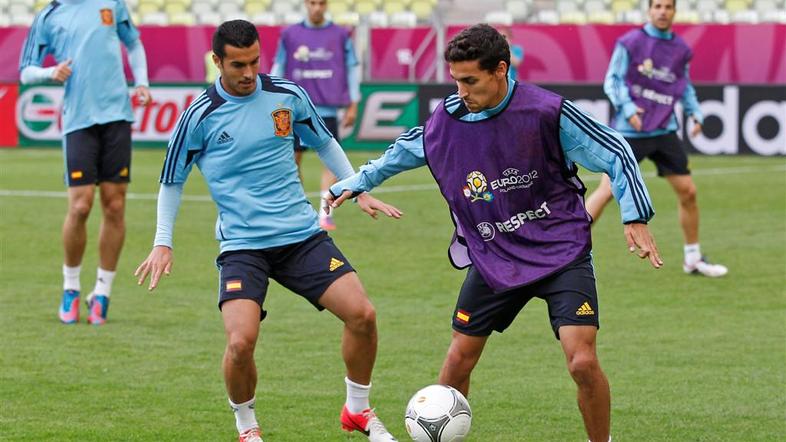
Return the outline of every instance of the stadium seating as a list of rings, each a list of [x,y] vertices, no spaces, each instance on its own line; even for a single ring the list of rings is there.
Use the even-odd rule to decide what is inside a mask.
[[[490,23],[507,24],[526,22],[550,24],[567,23],[643,23],[646,19],[647,0],[485,0],[481,2],[477,0],[329,0],[329,13],[334,21],[351,26],[366,24],[372,27],[399,26],[413,26],[431,22],[436,11],[444,22],[474,22],[481,16]],[[303,0],[125,0],[135,22],[147,25],[169,25],[218,24],[227,19],[240,18],[247,19],[261,25],[275,25],[295,23],[304,18]],[[739,22],[744,23],[786,23],[786,0],[680,0],[676,21],[684,23],[714,22],[719,23]],[[31,24],[35,14],[52,0],[0,0],[0,26],[25,26]]]

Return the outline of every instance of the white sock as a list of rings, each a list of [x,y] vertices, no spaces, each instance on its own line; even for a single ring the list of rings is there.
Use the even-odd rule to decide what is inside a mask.
[[[111,295],[111,291],[113,280],[116,274],[116,271],[110,271],[102,269],[99,267],[97,271],[97,276],[95,288],[93,294],[104,295],[108,297]]]
[[[693,265],[697,263],[697,262],[701,260],[701,253],[699,243],[693,244],[685,244],[684,249],[685,263],[688,265]]]
[[[369,393],[371,388],[371,384],[367,385],[358,384],[345,377],[345,382],[347,387],[346,406],[349,411],[354,414],[362,412],[362,411],[370,408],[369,401]]]
[[[64,280],[63,287],[64,290],[74,290],[78,291],[81,290],[80,277],[81,265],[74,267],[69,267],[64,264],[62,268]]]
[[[235,415],[237,431],[241,434],[250,429],[258,426],[255,414],[255,396],[252,399],[241,404],[234,404],[230,398],[229,403]]]
[[[332,208],[328,205],[327,198],[330,194],[328,190],[323,190],[321,193],[319,214],[320,218],[324,218],[332,215]],[[327,212],[326,213],[325,208],[328,208]]]

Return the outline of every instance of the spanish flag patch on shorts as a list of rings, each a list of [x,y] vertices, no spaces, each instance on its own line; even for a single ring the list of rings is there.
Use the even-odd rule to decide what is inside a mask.
[[[242,281],[240,280],[228,280],[227,282],[226,280],[225,291],[228,292],[233,292],[242,290]]]
[[[468,324],[470,319],[470,313],[467,312],[462,310],[457,310],[456,315],[456,319],[460,322],[464,324]]]

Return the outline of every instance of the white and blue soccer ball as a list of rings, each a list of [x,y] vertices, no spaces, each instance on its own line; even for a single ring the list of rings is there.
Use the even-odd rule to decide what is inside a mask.
[[[444,385],[430,385],[416,392],[408,403],[405,415],[405,426],[412,440],[416,442],[461,442],[465,440],[470,430],[472,415],[469,404],[463,394],[454,388]]]

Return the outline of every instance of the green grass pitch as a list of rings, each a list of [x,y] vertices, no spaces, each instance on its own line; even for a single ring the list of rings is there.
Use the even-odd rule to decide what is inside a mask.
[[[0,149],[0,440],[108,441],[236,440],[233,417],[227,403],[220,367],[225,337],[216,304],[217,278],[213,232],[215,209],[197,172],[190,178],[175,228],[175,269],[154,294],[136,286],[132,272],[150,250],[155,224],[157,181],[164,150],[136,150],[127,211],[127,237],[113,293],[108,325],[97,328],[83,323],[73,326],[60,325],[55,315],[61,292],[61,227],[66,205],[61,178],[63,168],[59,149]],[[783,158],[725,157],[691,157],[701,208],[702,251],[731,268],[728,277],[712,280],[682,274],[682,238],[677,222],[675,197],[665,181],[652,177],[652,166],[644,166],[657,214],[651,225],[667,266],[658,271],[627,253],[616,205],[611,205],[594,230],[594,252],[600,297],[599,355],[612,387],[612,432],[615,441],[784,441],[786,434],[786,162]],[[378,311],[380,341],[371,400],[381,418],[400,440],[407,440],[402,418],[407,400],[418,388],[434,383],[450,338],[450,316],[464,273],[452,269],[445,254],[453,224],[426,168],[401,175],[384,184],[377,196],[405,211],[403,220],[372,220],[351,205],[340,209],[334,239],[355,266]],[[273,283],[266,306],[270,313],[262,328],[256,355],[260,379],[257,391],[257,413],[267,441],[362,441],[361,435],[347,436],[339,429],[338,415],[344,399],[343,369],[339,349],[341,323],[328,313],[318,313],[300,298]],[[587,441],[575,401],[575,388],[565,368],[562,352],[551,334],[544,302],[534,300],[504,334],[494,334],[474,374],[470,401],[474,413],[471,441]],[[82,285],[85,293],[94,285],[99,211],[95,209],[89,223],[88,251],[83,262]],[[306,190],[316,195],[321,166],[311,153],[305,159]],[[379,153],[350,153],[357,166]],[[597,184],[596,175],[584,175],[590,188]]]

